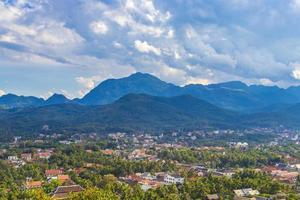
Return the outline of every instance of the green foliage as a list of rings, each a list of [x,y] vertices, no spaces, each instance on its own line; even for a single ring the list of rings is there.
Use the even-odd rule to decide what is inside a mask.
[[[245,168],[262,166],[269,165],[283,161],[283,159],[277,154],[272,153],[267,151],[257,150],[253,149],[245,151],[234,150],[216,151],[199,151],[186,148],[177,149],[173,148],[168,149],[163,149],[158,155],[161,159],[175,160],[181,163],[200,164],[206,165],[209,167],[223,168],[236,167],[245,167]]]
[[[200,151],[186,148],[174,149],[165,149],[160,152],[159,156],[164,159],[167,159],[166,162],[140,161],[132,161],[116,156],[106,156],[95,148],[96,151],[91,153],[85,152],[85,145],[71,145],[67,146],[58,146],[53,156],[47,161],[39,161],[17,168],[13,167],[4,161],[0,161],[0,200],[5,199],[13,200],[22,199],[49,199],[50,195],[60,183],[54,180],[50,183],[46,183],[41,189],[33,190],[24,190],[24,182],[29,176],[35,180],[45,180],[44,173],[45,169],[56,168],[64,168],[74,182],[82,186],[85,190],[82,192],[71,195],[70,199],[92,199],[100,200],[104,199],[129,200],[180,200],[205,199],[207,194],[219,194],[222,200],[233,199],[233,190],[244,188],[251,188],[259,190],[263,194],[270,195],[282,192],[287,194],[289,199],[296,199],[300,197],[296,195],[294,188],[284,184],[274,181],[270,175],[245,168],[246,167],[253,167],[266,165],[281,161],[281,157],[276,154],[261,150],[253,149],[243,152],[235,150],[225,150],[225,153],[217,151]],[[163,185],[155,189],[151,189],[144,192],[138,184],[130,185],[118,181],[117,177],[124,176],[134,173],[141,172],[147,172],[174,171],[175,169],[183,175],[186,181],[183,185]],[[224,167],[244,167],[244,170],[238,172],[231,178],[223,176],[215,176],[211,174],[205,177],[195,177],[193,173],[189,173],[183,169],[176,166],[168,159],[176,160],[180,162],[190,163],[205,164],[208,166]],[[77,167],[83,167],[87,163],[91,163],[94,165],[77,175],[75,172],[67,172],[69,169],[73,169]],[[18,149],[10,152],[10,153],[20,154]]]

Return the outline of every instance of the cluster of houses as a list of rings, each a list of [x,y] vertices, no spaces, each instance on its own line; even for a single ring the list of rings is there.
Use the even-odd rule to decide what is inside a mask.
[[[291,170],[289,167],[289,166],[284,167],[272,166],[268,166],[270,167],[265,167],[261,169],[257,169],[257,170],[265,172],[271,175],[276,180],[289,184],[295,184],[297,180],[298,175],[299,177],[299,172],[295,170]]]
[[[33,153],[23,153],[19,156],[15,155],[11,155],[7,157],[8,162],[12,164],[15,168],[18,168],[26,164],[27,163],[31,162],[38,159],[49,159],[53,153],[53,149],[49,149],[45,150],[37,149],[37,151],[36,152],[32,154]]]
[[[248,149],[249,148],[249,144],[246,142],[229,142],[228,144],[230,148],[232,148],[242,150],[244,151]]]
[[[261,195],[259,191],[251,188],[245,188],[241,189],[238,189],[233,191],[234,196],[233,199],[236,200],[286,200],[287,198],[286,194],[280,193],[266,197]],[[209,200],[220,200],[220,196],[217,194],[210,194],[206,196],[206,199]]]
[[[155,188],[162,186],[160,185],[179,184],[183,184],[184,182],[184,178],[176,174],[171,174],[163,172],[161,172],[153,174],[146,172],[144,173],[138,173],[124,177],[120,177],[119,180],[125,182],[129,184],[139,184],[141,188],[145,191],[152,188],[152,189]]]
[[[16,168],[18,168],[26,164],[25,161],[24,161],[16,156],[8,156],[7,160]]]
[[[50,183],[55,180],[59,182],[60,186],[59,186],[51,193],[52,197],[52,199],[67,199],[69,195],[69,194],[83,191],[84,190],[81,186],[74,183],[67,174],[64,174],[63,170],[59,169],[49,169],[45,171],[45,179],[48,181],[42,181],[30,180],[30,178],[28,178],[26,182],[24,187],[28,190],[33,189],[40,188],[46,184],[46,183]]]

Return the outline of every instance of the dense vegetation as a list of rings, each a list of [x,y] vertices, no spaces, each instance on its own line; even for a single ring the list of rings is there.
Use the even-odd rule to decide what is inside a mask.
[[[181,163],[193,164],[197,164],[215,168],[232,168],[237,167],[246,168],[263,166],[270,165],[277,163],[283,162],[283,158],[277,154],[267,151],[257,150],[253,149],[245,151],[236,150],[216,151],[200,151],[194,150],[187,148],[176,149],[175,147],[170,149],[163,149],[158,155],[160,158],[170,160],[175,160]]]
[[[53,181],[44,185],[41,189],[29,190],[22,190],[26,177],[30,177],[34,180],[45,180],[44,175],[45,169],[63,168],[70,176],[74,182],[86,189],[80,193],[73,194],[70,198],[75,200],[88,199],[107,200],[105,199],[127,200],[176,199],[190,200],[195,199],[205,199],[206,195],[216,193],[220,194],[221,199],[233,199],[233,189],[248,188],[258,189],[261,193],[270,195],[282,192],[289,194],[289,199],[294,200],[298,198],[291,187],[272,180],[271,176],[267,174],[247,169],[238,172],[231,178],[224,176],[215,176],[211,174],[205,177],[198,177],[194,173],[174,164],[169,159],[187,163],[202,163],[219,167],[253,167],[270,164],[275,161],[280,161],[281,158],[275,154],[257,150],[251,150],[242,153],[238,151],[228,150],[225,154],[215,151],[207,152],[209,151],[200,152],[189,149],[167,149],[160,152],[159,156],[166,159],[166,161],[135,161],[124,159],[122,155],[118,156],[108,156],[97,150],[97,146],[89,145],[85,146],[79,145],[73,145],[69,146],[57,146],[57,149],[48,161],[44,160],[40,160],[30,164],[27,164],[19,168],[14,168],[5,161],[0,161],[0,199],[50,199],[50,194],[61,183],[57,181]],[[124,176],[139,172],[159,172],[161,171],[170,172],[175,171],[179,171],[186,181],[183,185],[168,185],[162,186],[156,189],[151,189],[145,192],[137,185],[128,185],[117,180],[117,177]],[[78,174],[68,169],[83,168],[88,163],[94,164]],[[8,155],[20,155],[20,149],[12,149],[4,157]],[[94,148],[94,152],[86,152],[87,149]]]
[[[10,139],[13,135],[32,137],[40,133],[44,133],[48,134],[55,133],[103,133],[119,131],[132,132],[136,132],[143,131],[155,133],[174,131],[206,130],[219,129],[242,129],[257,127],[277,127],[283,123],[289,127],[298,127],[300,119],[298,113],[300,113],[300,109],[296,106],[292,112],[285,112],[257,114],[243,115],[225,110],[191,96],[180,96],[168,98],[158,97],[140,94],[132,94],[123,97],[119,100],[112,104],[103,106],[84,106],[72,104],[64,104],[22,109],[4,110],[0,110],[0,130],[1,142]],[[47,130],[43,129],[46,124],[48,128]]]

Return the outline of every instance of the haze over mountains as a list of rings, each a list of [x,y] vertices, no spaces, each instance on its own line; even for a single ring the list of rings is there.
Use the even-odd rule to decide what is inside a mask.
[[[47,100],[35,97],[27,97],[10,94],[0,97],[0,106],[4,108],[29,107],[68,103],[75,103],[83,105],[103,105],[111,103],[128,94],[146,94],[155,96],[168,97],[183,95],[190,95],[209,102],[219,107],[231,110],[240,111],[255,111],[263,109],[267,107],[273,109],[287,105],[298,103],[300,102],[300,87],[292,87],[284,89],[274,86],[253,85],[249,86],[241,82],[235,81],[217,84],[206,85],[194,84],[181,87],[163,81],[149,74],[137,73],[131,75],[131,76],[119,79],[109,79],[101,83],[87,94],[81,99],[70,100],[63,96],[64,95],[55,94]]]

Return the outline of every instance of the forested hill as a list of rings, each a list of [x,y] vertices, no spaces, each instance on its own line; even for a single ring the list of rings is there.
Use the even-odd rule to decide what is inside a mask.
[[[145,131],[187,130],[219,127],[220,128],[228,128],[234,126],[237,119],[235,113],[217,107],[207,102],[191,96],[187,95],[172,97],[168,98],[151,96],[143,94],[130,94],[121,98],[117,101],[111,104],[103,106],[85,106],[74,104],[68,104],[52,105],[40,107],[6,110],[0,111],[0,122],[1,134],[30,134],[42,132],[42,127],[47,124],[52,132],[72,131],[89,132],[97,132],[117,130],[132,131],[136,131],[140,130]]]

